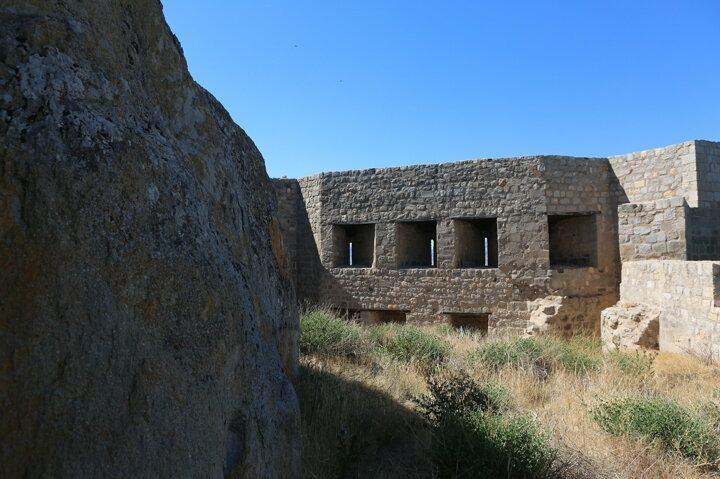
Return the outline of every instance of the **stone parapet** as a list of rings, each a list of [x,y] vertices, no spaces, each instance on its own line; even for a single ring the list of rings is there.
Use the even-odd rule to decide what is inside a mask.
[[[682,260],[687,259],[686,224],[686,208],[684,199],[679,197],[668,199],[663,199],[639,203],[625,204],[618,206],[618,238],[621,261],[630,261],[652,259],[675,259]]]

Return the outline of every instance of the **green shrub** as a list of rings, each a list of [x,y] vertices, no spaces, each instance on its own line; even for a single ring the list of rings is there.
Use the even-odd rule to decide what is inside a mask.
[[[656,396],[628,396],[601,401],[591,409],[591,416],[603,429],[612,434],[643,438],[669,451],[674,452],[696,463],[711,463],[720,460],[720,440],[708,420],[694,411],[690,410],[667,398]]]
[[[509,403],[509,392],[502,386],[495,383],[488,383],[481,385],[464,373],[458,373],[447,376],[431,376],[428,380],[429,393],[414,399],[423,414],[428,418],[430,422],[436,425],[451,416],[457,416],[476,411],[484,411],[492,413],[499,413],[507,410]]]
[[[435,431],[433,446],[433,457],[438,477],[449,478],[501,477],[506,478],[538,478],[551,476],[551,471],[557,452],[551,447],[548,437],[540,431],[534,422],[523,416],[509,416],[495,415],[481,411],[476,411],[458,416],[450,416],[439,424]]]
[[[337,318],[327,311],[317,310],[303,315],[300,322],[300,331],[299,349],[304,354],[320,354],[344,356],[349,357],[363,355],[368,349],[367,341],[363,338],[362,329],[356,324]]]
[[[490,341],[482,345],[475,355],[489,367],[497,369],[508,366],[526,369],[541,370],[547,374],[555,368],[561,367],[577,374],[585,373],[597,370],[602,363],[602,358],[599,344],[596,339],[578,337],[567,340],[550,336],[518,338]]]
[[[524,338],[522,339],[510,339],[486,342],[478,349],[477,354],[478,358],[489,367],[496,369],[506,366],[524,367],[533,361],[530,358],[535,356],[536,351],[528,351],[535,343],[531,338]]]
[[[611,364],[620,371],[625,374],[630,376],[645,377],[649,376],[653,374],[653,367],[655,359],[655,354],[646,352],[636,351],[631,352],[619,350],[615,350],[609,353],[608,358]]]
[[[707,420],[710,428],[714,430],[717,436],[720,437],[720,401],[716,396],[714,398],[700,405],[700,409],[703,415]]]
[[[444,478],[506,477],[511,478],[532,478],[549,477],[557,453],[550,445],[548,437],[540,431],[534,422],[523,416],[509,415],[509,395],[507,389],[498,384],[492,383],[479,384],[464,373],[456,373],[445,376],[430,377],[428,381],[429,393],[416,399],[415,402],[433,427],[432,453],[437,477]]]
[[[391,334],[387,337],[381,338],[381,349],[390,356],[400,361],[409,362],[433,363],[442,361],[447,357],[450,351],[449,345],[437,337],[416,327],[410,326],[400,326]]]

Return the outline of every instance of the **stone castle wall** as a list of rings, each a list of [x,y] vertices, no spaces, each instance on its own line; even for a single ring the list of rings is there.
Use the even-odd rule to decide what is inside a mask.
[[[694,207],[698,207],[698,185],[697,164],[695,150],[695,141],[689,141],[680,144],[617,156],[608,157],[615,178],[613,189],[618,204],[629,203],[639,203],[677,197],[685,198],[688,204]]]
[[[299,180],[307,212],[307,222],[319,247],[317,253],[307,246],[297,249],[298,283],[308,281],[317,285],[317,291],[308,292],[308,299],[350,310],[394,310],[406,312],[408,321],[440,321],[451,313],[490,313],[490,330],[524,329],[531,313],[531,302],[550,295],[598,299],[593,316],[599,316],[599,310],[615,301],[617,280],[617,250],[612,240],[615,235],[615,213],[609,187],[609,166],[607,160],[557,157],[526,158],[471,161],[446,164],[328,173]],[[599,242],[595,267],[551,267],[549,254],[548,215],[564,215],[573,213],[594,213]],[[475,218],[497,218],[498,265],[491,268],[459,268],[458,253],[462,221]],[[397,252],[405,240],[398,232],[398,223],[412,221],[436,221],[437,266],[432,268],[401,268]],[[358,224],[372,224],[374,228],[374,263],[368,268],[336,266],[336,228]],[[597,322],[584,313],[573,314],[567,307],[564,323],[575,322],[577,327],[594,328]],[[320,268],[307,257],[319,254]]]
[[[295,226],[296,246],[294,253],[300,297],[380,320],[434,321],[452,320],[459,314],[474,314],[483,319],[490,334],[511,331],[543,332],[549,329],[571,333],[581,330],[600,332],[600,312],[623,298],[642,298],[646,271],[660,271],[669,259],[693,269],[688,260],[720,260],[720,143],[689,141],[677,145],[609,158],[577,158],[550,156],[481,160],[442,164],[325,173],[301,179],[283,191],[299,195],[297,214],[304,231]],[[488,250],[497,251],[496,263],[483,267],[467,267],[467,253],[472,252],[473,220],[492,232]],[[405,267],[406,253],[433,236],[427,222],[435,222],[436,264],[431,267]],[[355,265],[340,264],[350,237],[358,248],[362,237],[373,237],[371,264]],[[687,308],[683,316],[687,331],[710,328],[703,318],[689,321],[704,310]],[[682,327],[670,322],[664,331],[680,335]],[[648,308],[662,304],[660,295]],[[482,256],[475,245],[474,256]]]

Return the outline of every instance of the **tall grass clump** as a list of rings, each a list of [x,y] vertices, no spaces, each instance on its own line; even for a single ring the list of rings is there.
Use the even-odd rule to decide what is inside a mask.
[[[351,357],[361,356],[369,349],[360,326],[354,323],[340,319],[328,311],[316,310],[304,314],[301,318],[299,347],[302,354],[320,354]]]
[[[418,405],[433,427],[432,456],[438,478],[479,477],[538,478],[550,476],[556,455],[548,437],[537,426],[535,422],[525,416],[512,414],[509,409],[509,395],[506,389],[495,383],[479,384],[465,374],[456,374],[443,378],[430,378],[428,382],[429,393],[415,400]]]
[[[480,347],[474,356],[490,368],[497,369],[510,366],[522,369],[535,369],[540,368],[547,372],[559,367],[578,374],[582,374],[598,370],[602,363],[602,356],[599,343],[593,338],[576,337],[566,340],[551,336],[541,336],[539,337],[513,338],[485,342]]]
[[[450,347],[446,342],[436,336],[417,327],[411,326],[386,327],[380,326],[380,330],[388,334],[376,336],[380,350],[398,361],[407,362],[415,362],[427,364],[441,362],[450,354]]]
[[[608,360],[617,370],[629,376],[644,378],[649,377],[653,375],[653,368],[656,356],[652,353],[643,351],[633,351],[613,350],[608,355]]]
[[[657,396],[627,396],[603,400],[591,408],[591,417],[606,431],[611,434],[641,438],[659,446],[669,452],[676,453],[698,465],[713,465],[717,467],[720,463],[720,437],[709,420],[697,412],[687,408],[668,398]]]

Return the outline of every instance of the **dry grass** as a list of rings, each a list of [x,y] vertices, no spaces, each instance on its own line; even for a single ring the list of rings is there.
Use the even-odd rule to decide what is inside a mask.
[[[588,411],[599,399],[626,394],[660,394],[694,410],[714,400],[720,404],[720,367],[689,356],[660,353],[653,360],[633,362],[633,356],[619,358],[629,360],[632,367],[622,366],[616,357],[595,352],[601,366],[595,370],[578,372],[557,365],[548,370],[529,367],[512,367],[490,368],[477,359],[477,351],[490,341],[476,334],[462,333],[443,326],[423,328],[449,345],[450,353],[442,363],[433,365],[399,361],[377,349],[371,349],[363,358],[315,354],[302,356],[303,375],[298,385],[303,417],[304,443],[304,477],[436,477],[431,459],[432,431],[417,411],[413,398],[427,392],[426,380],[427,374],[448,371],[463,371],[480,383],[491,382],[504,385],[509,390],[512,405],[516,410],[534,417],[559,451],[564,468],[563,477],[699,478],[720,476],[717,467],[701,467],[644,440],[612,435],[602,430]]]

